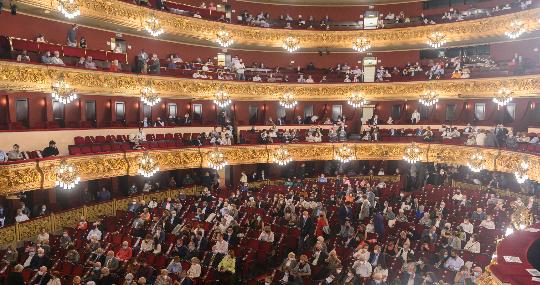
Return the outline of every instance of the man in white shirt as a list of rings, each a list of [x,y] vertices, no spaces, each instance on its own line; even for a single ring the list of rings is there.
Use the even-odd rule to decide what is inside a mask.
[[[50,61],[49,63],[53,65],[65,65],[63,61],[60,57],[60,55],[59,51],[54,51],[53,55],[54,56],[50,57]]]
[[[352,267],[352,268],[357,275],[363,278],[368,278],[371,276],[372,272],[372,265],[363,258],[361,258],[355,262]]]
[[[217,240],[215,244],[212,249],[213,253],[226,255],[228,252],[228,244],[223,238],[223,236],[220,232],[217,236]]]
[[[18,223],[22,222],[30,220],[29,219],[29,217],[25,214],[23,213],[21,209],[18,209],[17,212],[17,214],[15,218],[15,221]]]
[[[411,121],[414,125],[415,124],[419,123],[420,119],[420,117],[421,117],[419,112],[417,111],[419,110],[414,110],[414,111],[411,116]]]
[[[455,271],[455,272],[459,271],[464,264],[464,263],[463,259],[456,254],[458,253],[454,250],[452,250],[451,255],[447,260],[444,265],[444,268],[449,269],[447,270]]]
[[[469,235],[472,235],[474,228],[473,224],[471,223],[470,223],[469,219],[466,218],[460,225],[462,227],[463,231]]]

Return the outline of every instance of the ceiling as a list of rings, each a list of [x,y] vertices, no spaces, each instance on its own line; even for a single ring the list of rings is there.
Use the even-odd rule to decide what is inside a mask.
[[[350,6],[354,5],[363,6],[370,5],[393,4],[399,3],[418,2],[422,2],[422,0],[235,0],[238,2],[247,2],[264,4],[283,5],[306,6]]]

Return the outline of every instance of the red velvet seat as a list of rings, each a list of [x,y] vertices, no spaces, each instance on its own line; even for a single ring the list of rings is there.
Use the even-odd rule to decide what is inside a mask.
[[[146,140],[149,141],[155,141],[155,135],[153,134],[146,134]]]
[[[167,142],[163,141],[158,141],[160,142],[156,142],[158,143],[158,147],[161,148],[166,148],[168,147]]]
[[[74,141],[76,145],[83,145],[85,142],[84,138],[80,136],[78,136],[74,138]]]
[[[92,144],[91,149],[93,153],[98,153],[102,152],[102,149],[100,145],[93,145]]]
[[[95,139],[95,143],[97,143],[102,144],[106,142],[106,140],[104,136],[96,136]]]
[[[121,144],[119,143],[112,143],[111,146],[111,150],[114,151],[120,151],[121,149]]]
[[[87,154],[92,153],[92,151],[91,147],[87,145],[83,145],[81,148],[81,153],[83,154]]]
[[[81,154],[81,150],[79,146],[75,146],[71,145],[69,147],[68,145],[69,154],[72,155],[77,155]]]
[[[165,139],[168,140],[173,140],[174,138],[173,134],[169,133],[165,134]]]
[[[112,151],[112,147],[111,144],[105,144],[101,146],[101,148],[102,152],[110,152]]]
[[[157,141],[164,140],[165,140],[165,138],[164,134],[156,134],[156,136],[155,136]]]
[[[129,143],[123,142],[125,143],[121,143],[120,145],[120,149],[123,151],[131,150],[131,147]]]

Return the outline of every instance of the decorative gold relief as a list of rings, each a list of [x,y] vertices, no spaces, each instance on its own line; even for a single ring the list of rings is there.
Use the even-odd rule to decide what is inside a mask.
[[[13,243],[17,241],[17,235],[16,226],[10,226],[6,227],[0,228],[0,245],[4,245]]]
[[[358,36],[358,31],[319,31],[276,29],[270,29],[228,24],[189,17],[184,17],[164,12],[157,12],[121,1],[115,0],[95,0],[91,1],[80,1],[81,17],[136,30],[142,31],[145,20],[152,14],[158,19],[166,35],[198,39],[214,43],[217,31],[226,30],[234,37],[236,44],[258,46],[281,47],[284,39],[290,36],[297,38],[301,42],[302,48],[350,48],[351,44]],[[440,32],[448,35],[448,42],[471,41],[481,41],[491,37],[499,37],[504,35],[507,30],[508,23],[517,18],[527,26],[528,31],[536,31],[540,25],[537,21],[540,9],[537,8],[510,14],[466,21],[443,24],[391,29],[379,29],[375,31],[363,31],[363,36],[371,42],[372,46],[379,48],[390,48],[399,46],[421,45],[425,46],[426,38],[434,32]],[[39,0],[18,0],[19,3],[44,9],[51,9],[51,2]]]
[[[11,193],[15,193],[23,191],[27,189],[36,189],[40,187],[41,183],[41,175],[39,171],[35,162],[29,162],[27,163],[23,163],[4,165],[0,166],[0,187],[2,195],[6,195]]]
[[[361,92],[366,100],[415,100],[427,90],[433,90],[437,92],[440,98],[458,98],[467,97],[490,98],[502,88],[511,89],[515,98],[522,97],[531,97],[540,95],[540,75],[535,75],[493,78],[458,80],[441,80],[392,83],[332,84],[320,85],[298,84],[262,83],[237,82],[213,80],[205,80],[124,74],[72,69],[67,68],[24,64],[9,62],[0,62],[0,89],[20,91],[34,91],[47,93],[50,89],[51,80],[63,74],[66,81],[81,94],[111,95],[132,96],[137,98],[140,94],[140,88],[149,82],[162,97],[187,98],[193,98],[199,100],[213,100],[216,92],[220,90],[227,92],[232,100],[263,100],[274,101],[278,100],[276,94],[282,94],[286,92],[293,92],[297,101],[317,101],[340,100],[346,101],[350,99],[350,94]]]
[[[17,224],[18,230],[18,239],[23,240],[34,239],[40,232],[42,227],[49,231],[52,229],[50,216],[40,218],[34,219],[29,221]]]
[[[86,207],[86,216],[85,218],[89,221],[93,222],[99,219],[104,216],[114,216],[116,212],[116,210],[114,204],[115,201],[109,201],[111,202],[107,202],[101,203]]]
[[[82,207],[64,212],[61,212],[57,214],[54,214],[54,217],[52,218],[53,224],[52,226],[54,231],[62,230],[65,227],[75,227],[79,221],[82,216],[84,216],[84,210]]]
[[[467,165],[468,159],[473,153],[480,152],[485,160],[485,169],[513,173],[522,159],[527,159],[530,166],[527,174],[531,180],[540,181],[540,157],[524,153],[493,149],[451,145],[418,143],[417,145],[422,151],[421,161],[462,165]],[[55,170],[62,158],[50,160],[17,164],[0,165],[0,195],[44,188],[50,188],[54,186],[55,176]],[[121,153],[92,155],[69,158],[69,162],[75,164],[81,173],[81,179],[86,181],[104,178],[128,175],[137,176],[137,161],[142,152]],[[206,154],[213,148],[181,148],[181,149],[150,151],[151,155],[156,158],[161,170],[184,169],[206,167]],[[273,161],[272,155],[279,145],[248,145],[244,146],[221,146],[219,150],[225,154],[229,163],[233,165],[243,164],[266,163]],[[402,160],[404,151],[409,144],[403,143],[347,143],[349,147],[353,149],[357,160]],[[293,161],[328,160],[334,160],[334,150],[342,144],[322,143],[315,144],[287,144],[287,149]],[[122,203],[130,203],[122,200]]]

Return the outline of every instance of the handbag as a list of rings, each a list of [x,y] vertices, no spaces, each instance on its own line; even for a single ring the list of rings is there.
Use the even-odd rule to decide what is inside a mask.
[[[326,226],[323,226],[322,231],[326,234],[330,234],[330,228],[327,224]]]

